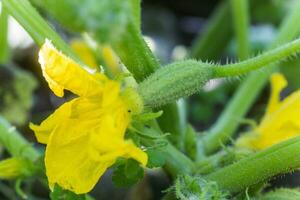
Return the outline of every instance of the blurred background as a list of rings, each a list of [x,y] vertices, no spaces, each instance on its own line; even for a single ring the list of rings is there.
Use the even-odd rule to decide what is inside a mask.
[[[8,36],[10,51],[8,62],[2,63],[0,69],[0,113],[14,125],[31,141],[35,142],[33,132],[29,130],[28,123],[32,121],[38,123],[68,99],[58,98],[52,93],[41,75],[40,65],[36,62],[38,49],[26,32],[21,28],[15,20],[9,17],[9,32]],[[166,64],[175,60],[184,59],[188,54],[193,41],[204,33],[210,18],[221,1],[216,0],[143,0],[142,7],[142,27],[147,43],[162,63]],[[200,132],[211,126],[228,101],[243,77],[231,79],[210,81],[204,88],[204,92],[195,95],[182,103],[187,113],[187,118],[196,128]],[[92,193],[96,200],[108,199],[112,200],[125,199],[135,199],[152,200],[160,199],[163,195],[162,191],[166,190],[171,185],[168,176],[158,169],[149,171],[143,180],[132,188],[117,188],[112,184],[110,170],[106,173]],[[272,40],[276,34],[276,28],[283,18],[292,0],[263,0],[251,13],[251,30],[252,54],[262,51]],[[218,62],[234,62],[236,45],[234,39],[230,38],[222,50],[213,57],[203,57],[200,59]],[[297,59],[292,62],[288,61],[282,64],[288,66],[283,68],[290,84],[284,96],[299,88],[300,80],[295,74],[295,69],[300,63]],[[249,113],[249,118],[259,120],[263,113],[270,89],[266,88]],[[274,180],[275,185],[293,187],[300,186],[299,174],[293,174],[280,177]],[[0,199],[19,199],[12,188],[13,183],[6,181],[0,181]],[[33,190],[36,199],[48,199],[48,190],[34,182],[32,188],[28,188],[24,183],[24,190]],[[72,39],[73,35],[62,30],[56,22],[51,21],[53,25],[66,40]],[[8,155],[4,152],[0,155],[4,158]],[[248,127],[242,127],[241,132]],[[38,148],[44,148],[35,143]],[[227,16],[229,21],[231,16]]]

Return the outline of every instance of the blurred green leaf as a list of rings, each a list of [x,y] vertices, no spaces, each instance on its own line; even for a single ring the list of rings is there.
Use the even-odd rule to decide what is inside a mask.
[[[126,159],[119,159],[115,165],[114,168],[112,179],[116,186],[123,187],[127,187],[132,185],[136,183],[143,178],[144,174],[144,170],[143,169],[138,162],[132,159],[124,160]]]
[[[193,127],[190,125],[189,124],[186,130],[184,143],[186,155],[187,154],[190,158],[195,159],[196,159],[197,147],[197,134]]]
[[[153,168],[160,167],[164,165],[166,161],[164,156],[165,155],[161,153],[161,151],[154,149],[150,149],[146,151],[146,152],[148,156],[148,160],[147,167],[149,168]]]
[[[54,16],[54,18],[67,28],[73,31],[80,32],[88,32],[98,40],[103,42],[107,42],[114,41],[120,39],[120,35],[124,32],[130,17],[131,17],[131,9],[129,1],[119,0],[66,0],[63,1],[59,0],[45,0],[42,6],[50,13]]]
[[[284,188],[280,188],[273,191],[269,192],[262,196],[263,197],[257,198],[260,200],[296,200],[300,199],[300,190],[299,188],[291,189]]]
[[[1,115],[5,117],[7,120],[16,125],[22,125],[26,122],[29,110],[33,102],[33,92],[37,85],[37,81],[32,74],[28,72],[13,66],[4,66],[0,68],[0,111]]]
[[[53,191],[54,192],[51,192],[50,196],[51,200],[87,200],[86,195],[78,195],[70,191],[65,190],[60,187],[61,186],[55,185]]]
[[[300,59],[298,58],[296,59],[291,60],[282,63],[281,71],[287,79],[288,81],[288,87],[292,90],[296,90],[300,88],[300,81],[299,77],[300,71]]]

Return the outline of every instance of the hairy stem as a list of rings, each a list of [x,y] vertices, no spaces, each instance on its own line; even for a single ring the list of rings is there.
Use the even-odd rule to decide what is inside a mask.
[[[273,50],[271,50],[265,53],[253,58],[237,63],[233,64],[229,64],[222,67],[216,66],[215,69],[215,78],[220,77],[227,77],[239,75],[253,71],[263,67],[267,67],[268,64],[278,61],[282,60],[282,59],[287,57],[292,56],[300,50],[300,39],[297,39],[282,46]]]
[[[237,162],[215,172],[205,177],[206,178],[217,182],[220,187],[233,193],[238,192],[248,187],[267,180],[273,176],[277,174],[290,172],[300,167],[300,137],[296,137],[276,145],[254,154]]]
[[[267,82],[269,76],[276,68],[276,66],[270,66],[268,71],[266,70],[262,73],[254,73],[249,76],[239,87],[234,96],[224,110],[217,121],[214,125],[203,138],[204,149],[207,154],[210,154],[217,150],[224,144],[228,142],[233,135],[235,131],[239,125],[239,119],[243,118],[257,97],[259,93]],[[300,3],[296,3],[293,9],[285,19],[282,24],[279,31],[278,35],[276,39],[271,46],[272,47],[283,43],[291,40],[299,34],[300,30],[300,26],[297,25],[300,19]]]
[[[236,38],[237,44],[237,51],[239,59],[243,60],[247,58],[249,54],[250,45],[249,40],[249,33],[248,35],[249,29],[249,15],[248,0],[230,0],[232,12],[233,14],[233,21]]]

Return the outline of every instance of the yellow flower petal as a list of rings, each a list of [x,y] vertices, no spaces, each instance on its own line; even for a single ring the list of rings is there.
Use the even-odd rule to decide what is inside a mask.
[[[70,116],[71,114],[71,106],[75,100],[73,100],[69,102],[64,104],[59,108],[39,125],[36,125],[32,123],[30,123],[30,127],[34,132],[38,142],[40,143],[47,144],[49,139],[50,135],[55,128],[60,122],[61,124],[61,120]]]
[[[49,85],[51,89],[57,96],[62,97],[64,93],[63,90],[65,89],[69,90],[78,95],[84,97],[91,97],[101,95],[104,82],[108,79],[102,74],[98,73],[94,75],[91,74],[82,68],[82,67],[72,60],[56,50],[48,40],[42,47],[39,53],[39,61],[42,67],[43,74]]]
[[[280,98],[279,95],[281,90],[285,87],[287,83],[283,76],[279,74],[276,74],[271,77],[272,91],[267,112],[263,118],[260,124],[254,131],[247,134],[243,135],[239,138],[237,142],[237,146],[247,147],[256,150],[260,150],[296,136],[300,135],[300,123],[299,119],[300,115],[300,91],[295,92],[280,102]]]
[[[283,75],[279,73],[276,73],[271,76],[271,95],[268,104],[266,113],[269,114],[270,114],[279,107],[280,103],[280,94],[283,89],[287,86],[287,82]]]
[[[73,49],[76,54],[80,57],[80,59],[92,69],[97,69],[98,67],[97,62],[93,53],[91,50],[84,41],[77,39],[73,40],[72,40],[70,44],[72,49]]]
[[[46,171],[49,182],[52,186],[56,183],[66,189],[73,191],[78,194],[89,192],[94,186],[105,171],[115,162],[118,157],[133,158],[145,165],[147,162],[147,154],[135,146],[132,142],[124,140],[124,134],[129,122],[129,116],[125,104],[117,98],[111,105],[104,107],[100,107],[96,101],[92,102],[86,99],[79,98],[73,102],[72,108],[75,108],[76,114],[71,113],[70,118],[65,118],[55,127],[50,136],[46,151],[45,163],[46,165]]]

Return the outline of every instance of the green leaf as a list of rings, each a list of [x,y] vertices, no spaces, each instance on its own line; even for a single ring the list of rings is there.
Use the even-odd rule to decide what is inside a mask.
[[[64,26],[69,29],[73,31],[80,32],[88,32],[99,41],[104,42],[109,42],[119,40],[121,35],[125,32],[127,24],[131,16],[131,10],[129,1],[119,0],[76,0],[78,1],[70,0],[45,0],[43,4],[44,9],[49,12]],[[64,12],[67,10],[69,12]]]
[[[134,121],[135,120],[142,122],[146,122],[157,118],[161,116],[162,116],[163,112],[164,111],[159,111],[157,112],[151,112],[138,115],[134,117]]]
[[[149,168],[153,168],[160,167],[164,165],[166,161],[164,156],[165,155],[160,152],[160,151],[152,149],[147,150],[146,152],[148,156],[148,160],[147,167]]]
[[[37,82],[32,74],[19,68],[9,65],[11,66],[5,66],[1,67],[0,72],[1,75],[0,80],[0,114],[6,118],[7,120],[15,125],[24,125],[27,119],[29,110],[32,105],[33,101],[32,97],[34,89],[37,87]]]
[[[132,159],[124,160],[125,159],[122,159],[118,160],[116,165],[115,165],[113,174],[112,179],[115,184],[116,185],[120,187],[127,187],[132,185],[136,183],[143,178],[144,174],[144,170],[143,169],[138,162]]]
[[[60,187],[61,186],[55,185],[54,188],[53,192],[51,192],[50,196],[51,200],[87,200],[86,195],[82,194],[84,195],[78,195],[70,191],[65,190]]]

